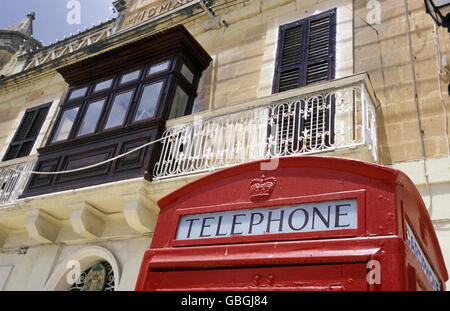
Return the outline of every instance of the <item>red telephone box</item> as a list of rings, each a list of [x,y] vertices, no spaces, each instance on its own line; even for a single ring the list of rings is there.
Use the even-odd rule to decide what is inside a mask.
[[[373,164],[340,158],[303,156],[297,157],[281,158],[277,169],[262,171],[261,165],[264,161],[252,162],[216,172],[178,189],[158,202],[161,210],[150,249],[145,252],[135,290],[444,290],[448,277],[442,254],[429,215],[417,190],[408,177],[399,171]]]

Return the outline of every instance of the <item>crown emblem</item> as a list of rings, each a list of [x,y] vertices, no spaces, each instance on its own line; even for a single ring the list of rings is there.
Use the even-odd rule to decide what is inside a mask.
[[[272,177],[266,177],[263,175],[259,178],[253,179],[250,183],[249,188],[250,198],[253,200],[261,200],[268,199],[272,193],[275,187],[276,183],[276,178]]]

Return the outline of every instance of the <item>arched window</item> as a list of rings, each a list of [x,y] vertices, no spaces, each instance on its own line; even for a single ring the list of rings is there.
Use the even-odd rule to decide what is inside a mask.
[[[110,264],[106,261],[102,261],[87,269],[83,272],[75,283],[70,287],[69,291],[114,291],[115,286],[115,282],[114,273],[112,268]]]
[[[97,246],[91,246],[80,249],[66,257],[56,266],[52,274],[49,278],[45,286],[44,290],[67,291],[114,291],[118,290],[120,281],[120,274],[118,262],[110,251],[105,248]]]

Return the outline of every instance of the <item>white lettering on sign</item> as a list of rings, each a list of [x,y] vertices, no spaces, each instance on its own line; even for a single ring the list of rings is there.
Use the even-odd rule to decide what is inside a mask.
[[[273,234],[325,231],[353,229],[357,229],[357,199],[310,203],[277,207],[272,207],[243,210],[228,211],[182,216],[179,223],[176,238],[178,240],[183,240],[217,238],[221,238],[235,236],[247,236]]]
[[[412,251],[419,263],[424,273],[432,285],[433,289],[436,291],[441,291],[441,283],[435,273],[424,254],[424,253],[414,233],[410,227],[408,223],[406,223],[406,229],[407,243],[409,247]]]

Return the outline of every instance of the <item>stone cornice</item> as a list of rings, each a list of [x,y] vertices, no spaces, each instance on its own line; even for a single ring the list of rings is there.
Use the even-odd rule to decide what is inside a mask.
[[[18,86],[38,80],[50,75],[54,74],[56,69],[76,63],[97,55],[131,43],[156,34],[170,27],[160,27],[161,19],[154,23],[149,22],[130,29],[113,34],[97,42],[92,43],[81,48],[54,59],[6,77],[0,80],[0,94],[7,92],[12,88],[17,88]],[[45,48],[46,50],[52,47],[59,46],[60,42],[56,44]],[[18,59],[25,62],[26,57],[24,56]],[[166,26],[175,26],[175,23]],[[35,54],[26,54],[30,57]],[[194,8],[201,9],[200,6]],[[168,21],[171,20],[169,16]],[[189,7],[190,10],[194,9]],[[112,21],[106,22],[111,23]]]

